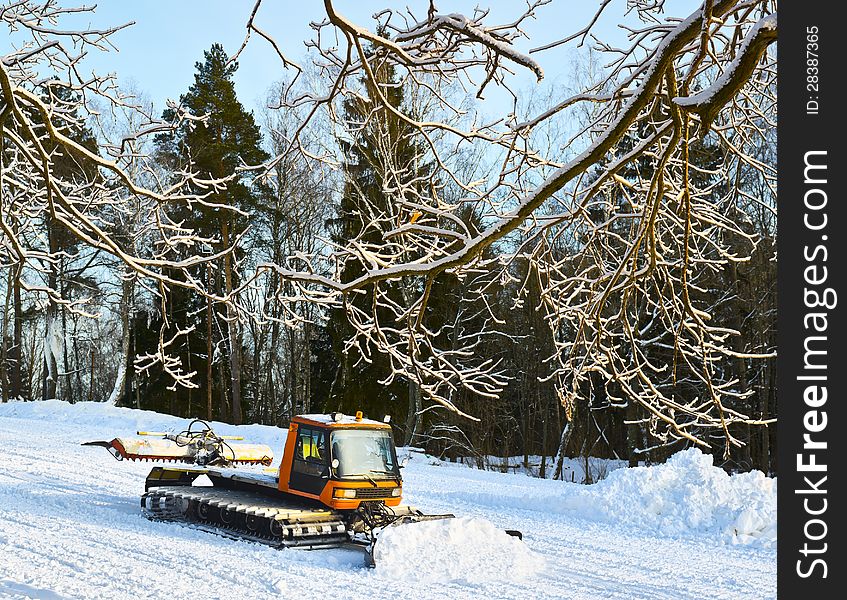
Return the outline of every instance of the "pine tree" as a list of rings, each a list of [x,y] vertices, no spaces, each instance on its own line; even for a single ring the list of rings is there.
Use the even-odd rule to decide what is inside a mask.
[[[189,217],[199,234],[215,241],[206,249],[209,253],[220,252],[230,247],[247,226],[247,219],[226,208],[234,207],[246,212],[257,206],[261,191],[249,173],[235,173],[242,164],[258,164],[269,157],[262,147],[262,136],[252,114],[237,100],[233,79],[239,64],[230,60],[220,44],[213,44],[209,51],[204,52],[204,62],[197,62],[194,84],[180,98],[180,105],[194,117],[206,117],[203,124],[185,121],[175,133],[159,136],[156,141],[160,158],[171,167],[189,167],[202,178],[218,180],[237,175],[227,181],[226,188],[207,195],[206,206],[196,206]],[[211,300],[192,297],[174,290],[170,298],[169,317],[179,323],[195,325],[195,329],[187,345],[184,364],[200,374],[200,398],[195,402],[191,390],[180,390],[181,397],[168,403],[185,407],[181,411],[213,417],[213,394],[216,386],[220,397],[218,416],[238,423],[243,419],[241,368],[241,334],[234,311],[228,306],[226,319],[221,318]],[[209,290],[219,295],[229,294],[238,284],[234,262],[237,257],[228,252],[219,263],[204,268],[192,275],[206,282]],[[229,378],[223,363],[218,368],[219,381],[215,383],[213,366],[216,344],[223,344],[229,359]],[[168,108],[162,116],[169,120],[175,117],[175,110]]]

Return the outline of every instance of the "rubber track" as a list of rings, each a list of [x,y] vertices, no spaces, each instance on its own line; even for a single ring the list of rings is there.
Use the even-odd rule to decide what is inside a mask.
[[[282,501],[258,493],[197,486],[151,487],[141,498],[142,511],[149,519],[185,522],[201,530],[260,543],[280,548],[285,547],[318,548],[338,547],[349,543],[351,538],[347,530],[347,524],[334,512],[320,509],[312,510],[289,505]]]

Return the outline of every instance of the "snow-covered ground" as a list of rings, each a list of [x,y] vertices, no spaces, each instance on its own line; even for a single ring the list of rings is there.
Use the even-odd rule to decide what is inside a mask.
[[[612,471],[605,480],[590,486],[473,469],[413,453],[404,471],[404,499],[430,513],[452,512],[460,519],[406,525],[385,533],[377,548],[377,569],[364,568],[361,553],[347,550],[275,550],[248,542],[234,541],[171,523],[150,522],[141,516],[138,501],[150,463],[117,462],[101,448],[81,447],[79,442],[133,435],[136,429],[182,430],[187,421],[153,413],[86,403],[74,405],[54,402],[0,404],[0,598],[164,598],[168,597],[243,598],[317,597],[336,598],[532,598],[631,599],[774,598],[776,594],[776,481],[757,473],[728,476],[696,449],[677,454],[665,465]],[[281,454],[285,432],[271,427],[218,425],[218,434],[242,434],[250,441],[268,444]],[[521,529],[524,541],[507,536],[502,529]]]

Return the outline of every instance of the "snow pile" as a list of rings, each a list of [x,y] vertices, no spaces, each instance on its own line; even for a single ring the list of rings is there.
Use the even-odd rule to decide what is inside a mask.
[[[408,485],[409,503],[416,504],[437,500],[447,506],[461,503],[509,513],[511,517],[524,512],[562,515],[568,522],[580,520],[607,524],[666,538],[706,538],[719,544],[743,545],[766,549],[775,548],[777,535],[776,480],[758,471],[732,475],[713,465],[713,457],[693,448],[677,453],[665,463],[644,467],[612,469],[604,480],[591,485],[576,484],[473,469],[427,457],[428,465],[412,459],[403,477],[426,476],[426,496],[418,497],[423,486]]]
[[[618,470],[611,473],[608,478],[586,489],[582,493],[565,498],[565,506],[593,520],[622,523],[642,529],[653,529],[657,535],[676,537],[688,534],[714,536],[733,544],[748,544],[775,545],[777,536],[776,481],[757,471],[732,476],[714,465],[712,457],[694,448],[678,452],[664,464]]]
[[[478,583],[501,580],[527,580],[544,567],[543,558],[531,551],[523,542],[499,529],[487,520],[476,518],[454,518],[407,524],[385,529],[380,535],[374,550],[377,574],[393,580],[400,579],[422,582],[445,582]]]

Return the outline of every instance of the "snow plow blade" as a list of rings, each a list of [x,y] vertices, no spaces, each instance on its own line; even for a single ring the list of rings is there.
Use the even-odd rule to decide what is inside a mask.
[[[373,533],[373,540],[367,552],[366,565],[372,568],[384,560],[395,567],[399,564],[405,564],[415,557],[433,555],[449,556],[457,550],[456,541],[468,535],[478,536],[471,542],[482,550],[492,543],[499,544],[506,535],[523,540],[523,533],[514,529],[497,530],[491,523],[485,522],[486,528],[481,530],[473,523],[473,519],[457,519],[451,522],[432,526],[428,523],[418,526],[423,522],[454,519],[454,515],[424,515],[417,512],[406,517],[402,517]],[[466,532],[466,527],[470,524],[470,529]],[[469,537],[464,543],[470,542]]]
[[[386,529],[400,526],[411,523],[455,518],[455,514],[445,514],[427,515],[410,506],[400,506],[390,511],[397,516],[377,531],[371,530],[368,535],[370,541],[366,542],[353,541],[353,544],[361,545],[365,551],[365,565],[370,568],[376,568],[376,560],[374,550],[379,541],[380,534]]]

